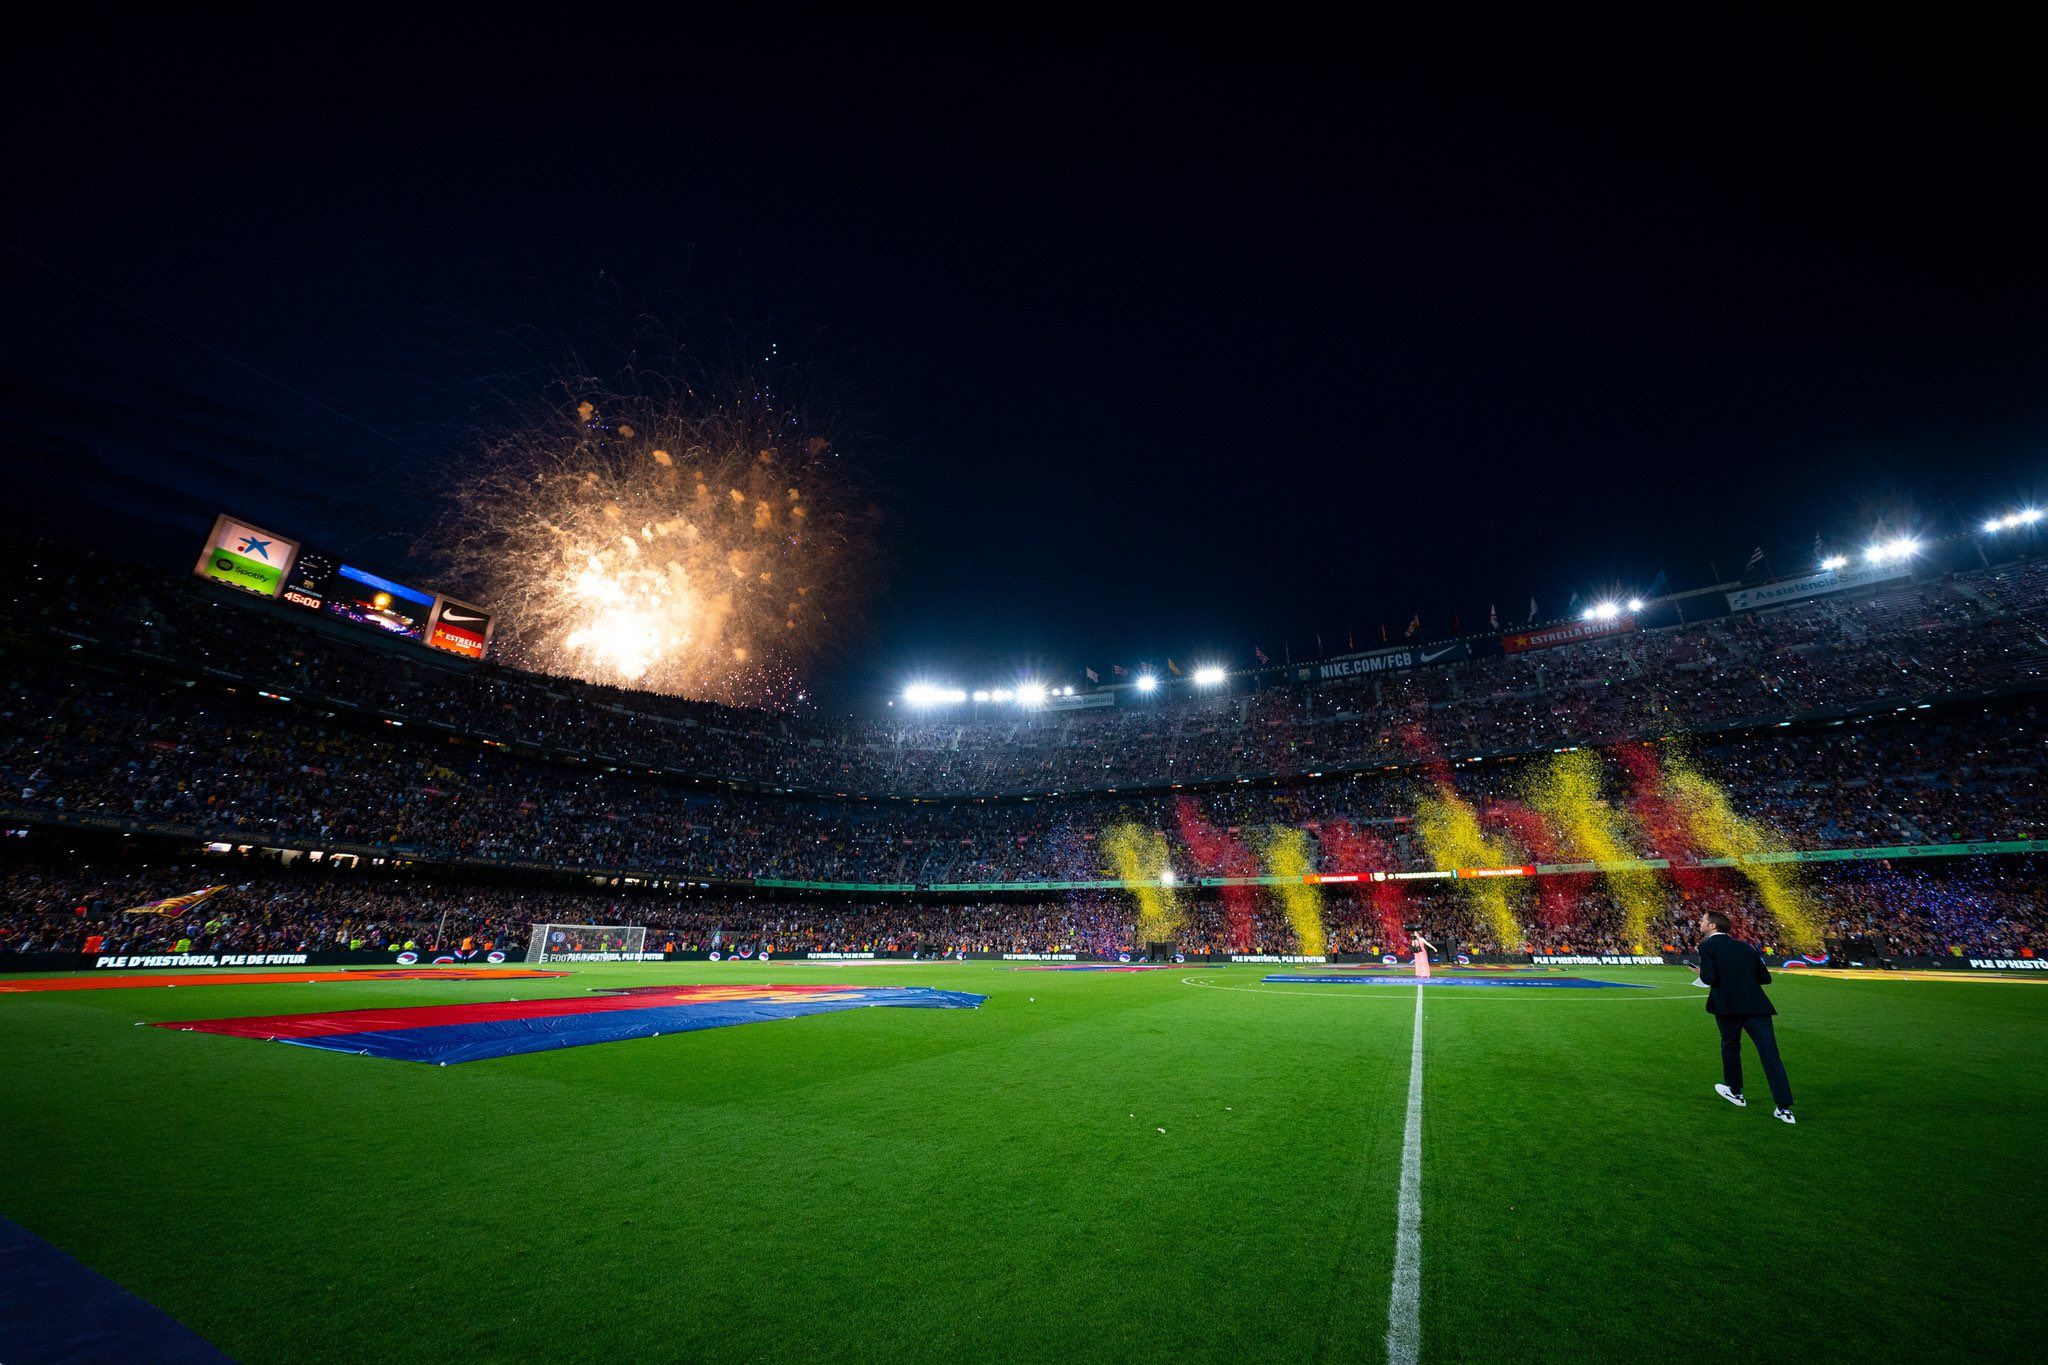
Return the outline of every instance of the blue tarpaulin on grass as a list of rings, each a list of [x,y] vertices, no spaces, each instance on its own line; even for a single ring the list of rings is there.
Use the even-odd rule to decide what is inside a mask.
[[[0,1360],[10,1365],[60,1361],[70,1365],[126,1365],[140,1360],[168,1365],[228,1365],[230,1358],[174,1318],[11,1221],[0,1219]]]

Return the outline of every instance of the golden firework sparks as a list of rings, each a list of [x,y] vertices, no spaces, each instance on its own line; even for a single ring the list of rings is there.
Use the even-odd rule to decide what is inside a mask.
[[[759,704],[783,700],[800,668],[822,645],[829,613],[846,601],[853,536],[832,471],[831,447],[759,391],[739,401],[699,404],[687,392],[676,398],[586,396],[490,447],[479,471],[458,490],[450,536],[459,571],[473,581],[476,596],[503,614],[503,651],[529,667],[591,681],[704,699]]]

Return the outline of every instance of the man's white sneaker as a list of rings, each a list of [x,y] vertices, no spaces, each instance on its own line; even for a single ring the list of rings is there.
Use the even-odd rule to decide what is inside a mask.
[[[1792,1110],[1784,1108],[1778,1108],[1774,1110],[1774,1118],[1787,1124],[1795,1124],[1796,1120]]]
[[[1714,1088],[1717,1094],[1732,1104],[1738,1107],[1746,1107],[1746,1100],[1743,1095],[1730,1089],[1726,1084],[1716,1084]],[[1782,1114],[1786,1111],[1778,1111]]]

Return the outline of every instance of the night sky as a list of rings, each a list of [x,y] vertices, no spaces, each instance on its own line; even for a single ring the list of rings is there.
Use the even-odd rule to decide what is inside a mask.
[[[1562,611],[1570,593],[1735,576],[1758,544],[1782,573],[1807,565],[1816,533],[1853,549],[1876,523],[1942,533],[2048,491],[2048,236],[2041,213],[2042,90],[2015,35],[1703,22],[1689,29],[1511,30],[1468,19],[1457,33],[1272,33],[1206,52],[1141,37],[818,43],[813,49],[622,32],[552,35],[524,52],[484,51],[466,33],[381,34],[374,43],[186,32],[17,46],[5,76],[11,184],[1,219],[0,457],[33,529],[182,568],[222,508],[392,573],[427,573],[419,541],[493,405],[652,320],[709,367],[748,367],[834,415],[849,476],[883,516],[864,615],[820,668],[824,695],[851,705],[924,673],[972,686],[1036,670],[1058,683],[1118,663],[1335,654],[1421,616],[1429,633]]]

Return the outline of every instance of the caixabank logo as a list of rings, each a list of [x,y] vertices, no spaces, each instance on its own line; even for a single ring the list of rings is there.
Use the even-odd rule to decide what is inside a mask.
[[[974,1009],[987,999],[982,995],[918,987],[874,987],[802,984],[782,986],[651,986],[605,991],[583,996],[158,1023],[155,1027],[281,1042],[315,1049],[442,1065],[449,1065],[536,1052],[866,1008]]]
[[[224,516],[219,518],[196,570],[201,576],[266,597],[275,596],[296,552],[296,543]]]

